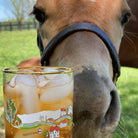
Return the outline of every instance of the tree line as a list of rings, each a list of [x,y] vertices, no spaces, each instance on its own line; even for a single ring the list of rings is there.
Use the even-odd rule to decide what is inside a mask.
[[[35,18],[33,16],[29,16],[29,14],[32,12],[33,8],[34,3],[35,5],[36,0],[4,0],[3,3],[2,3],[8,13],[10,13],[11,16],[11,13],[13,18],[14,16],[14,20],[19,23],[21,23],[26,19],[29,17],[31,18]],[[8,17],[8,14],[7,15]]]

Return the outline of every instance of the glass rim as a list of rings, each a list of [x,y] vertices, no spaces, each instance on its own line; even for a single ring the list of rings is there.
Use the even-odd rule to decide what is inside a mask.
[[[67,67],[60,67],[46,66],[36,66],[32,67],[14,67],[6,68],[2,70],[4,74],[5,73],[18,74],[31,74],[29,75],[33,74],[31,75],[35,74],[33,75],[37,74],[41,74],[39,75],[46,74],[66,74],[74,72],[73,71],[71,68]],[[48,71],[50,72],[42,72],[38,71],[34,72],[20,71],[18,70],[22,70],[29,69],[27,70],[31,69],[29,70],[36,69],[45,69],[46,68],[56,69],[60,70],[56,72]],[[61,69],[63,71],[60,71]]]

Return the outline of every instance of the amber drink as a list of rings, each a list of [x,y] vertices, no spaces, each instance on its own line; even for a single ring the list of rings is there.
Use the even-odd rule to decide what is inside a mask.
[[[73,86],[74,88],[73,79],[73,73],[70,68],[58,67],[27,67],[23,68],[8,68],[3,70],[4,94],[4,101],[5,123],[5,137],[8,138],[72,138],[73,114]]]

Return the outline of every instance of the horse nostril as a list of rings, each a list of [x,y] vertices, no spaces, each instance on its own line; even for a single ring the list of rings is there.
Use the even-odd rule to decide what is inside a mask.
[[[91,118],[92,115],[90,111],[82,111],[79,116],[79,119],[83,120],[87,119],[91,119],[92,117]]]
[[[111,100],[110,105],[103,119],[103,121],[101,127],[102,130],[109,129],[113,130],[113,126],[115,128],[117,125],[120,118],[120,100],[118,94],[118,92],[117,91],[113,91],[109,94],[111,95]]]

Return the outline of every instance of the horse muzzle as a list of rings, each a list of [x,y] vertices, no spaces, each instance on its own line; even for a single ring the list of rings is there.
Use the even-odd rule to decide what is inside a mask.
[[[107,138],[107,134],[113,132],[117,125],[120,118],[120,101],[117,89],[116,88],[112,81],[111,82],[108,78],[102,77],[100,77],[95,70],[91,67],[83,67],[82,72],[79,73],[75,75],[75,85],[74,106],[74,121],[75,125],[73,131],[73,137],[76,138],[80,137],[83,138],[87,137],[90,138],[98,138],[103,137],[103,133]]]

